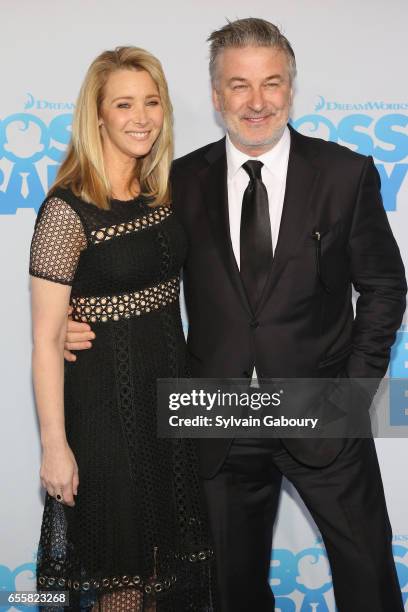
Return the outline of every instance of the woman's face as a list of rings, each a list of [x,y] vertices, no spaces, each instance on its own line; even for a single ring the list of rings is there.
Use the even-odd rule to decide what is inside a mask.
[[[148,154],[159,135],[163,125],[164,114],[157,86],[148,72],[129,69],[120,69],[110,74],[104,88],[104,95],[99,114],[99,122],[104,152],[109,152],[121,158],[139,158]]]

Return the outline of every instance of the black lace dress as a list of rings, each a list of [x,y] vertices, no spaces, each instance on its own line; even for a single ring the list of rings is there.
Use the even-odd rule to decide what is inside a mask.
[[[179,306],[179,272],[186,252],[186,240],[180,225],[168,207],[149,207],[146,199],[140,197],[130,202],[112,201],[110,210],[102,210],[77,198],[69,190],[60,190],[44,202],[38,215],[31,247],[30,275],[72,286],[71,299],[74,320],[88,322],[96,333],[92,349],[78,353],[77,362],[65,363],[65,418],[67,438],[79,467],[79,488],[75,507],[69,508],[46,494],[38,556],[37,583],[39,590],[70,591],[71,609],[132,610],[154,610],[158,612],[213,611],[211,590],[212,556],[192,441],[158,439],[156,432],[156,379],[186,376],[186,351]]]

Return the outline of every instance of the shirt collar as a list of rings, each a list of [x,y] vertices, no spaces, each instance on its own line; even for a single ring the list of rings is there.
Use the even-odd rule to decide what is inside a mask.
[[[226,136],[226,150],[228,174],[228,179],[233,179],[244,163],[250,159],[255,159],[262,162],[267,169],[276,177],[283,180],[285,176],[286,172],[290,146],[290,133],[288,127],[286,126],[281,138],[274,147],[265,153],[257,157],[251,157],[237,149],[233,144],[228,133]]]

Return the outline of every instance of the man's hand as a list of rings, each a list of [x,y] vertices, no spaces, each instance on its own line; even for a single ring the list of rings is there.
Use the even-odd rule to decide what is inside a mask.
[[[76,361],[77,357],[69,351],[76,350],[82,350],[91,348],[92,346],[91,340],[95,339],[95,334],[89,325],[85,323],[72,321],[69,317],[67,325],[66,336],[64,346],[64,359],[71,362]],[[72,308],[69,309],[69,315],[72,311]]]

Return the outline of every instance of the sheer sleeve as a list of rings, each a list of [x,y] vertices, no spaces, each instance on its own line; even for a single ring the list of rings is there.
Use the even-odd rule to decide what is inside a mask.
[[[57,197],[52,197],[46,200],[40,209],[37,219],[31,244],[30,257],[30,272],[32,276],[38,277],[62,284],[71,285],[75,274],[81,252],[87,245],[86,236],[80,218],[67,202]]]

